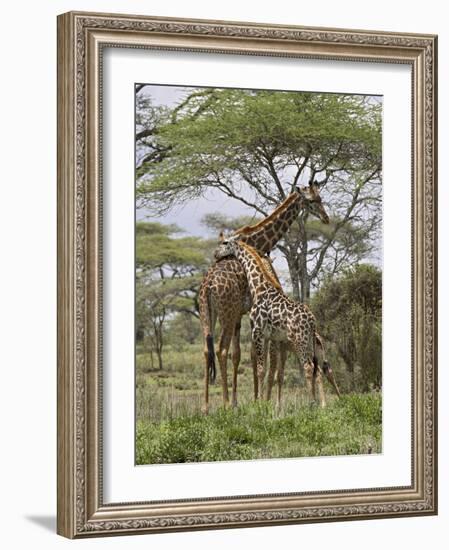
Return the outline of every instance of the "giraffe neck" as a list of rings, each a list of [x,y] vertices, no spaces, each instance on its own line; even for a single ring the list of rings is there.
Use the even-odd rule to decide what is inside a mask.
[[[269,254],[278,242],[285,234],[298,216],[304,205],[302,196],[297,191],[289,195],[270,215],[260,222],[252,226],[246,226],[240,229],[236,232],[239,239],[257,250],[259,254]]]
[[[253,301],[261,294],[275,287],[278,291],[282,292],[282,289],[278,280],[270,272],[265,266],[263,261],[255,250],[250,246],[243,242],[239,242],[236,246],[235,256],[239,260],[245,272],[247,279],[251,297]]]

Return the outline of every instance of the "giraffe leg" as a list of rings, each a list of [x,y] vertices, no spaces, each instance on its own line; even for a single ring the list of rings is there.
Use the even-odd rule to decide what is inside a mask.
[[[256,366],[258,381],[258,399],[262,399],[263,393],[263,389],[265,373],[266,351],[266,341],[262,331],[256,329],[253,333],[253,341],[255,349],[256,362]]]
[[[307,391],[312,403],[315,402],[315,390],[314,369],[315,367],[312,359],[313,355],[310,351],[305,339],[304,335],[292,334],[290,337],[290,342],[294,348],[298,358],[299,364],[303,366]]]
[[[204,402],[202,408],[202,412],[207,415],[209,411],[209,384],[211,380],[214,381],[215,377],[215,361],[214,342],[213,335],[215,327],[216,318],[212,315],[210,328],[205,330],[203,336],[204,345],[203,343],[204,367]]]
[[[227,408],[229,405],[229,395],[228,391],[227,370],[227,363],[228,353],[234,330],[234,327],[223,327],[221,333],[218,353],[217,353],[220,366],[222,384],[223,402],[224,407]]]
[[[313,374],[314,368],[314,364],[310,361],[306,361],[303,365],[305,376],[306,385],[307,391],[312,403],[315,402],[315,386],[313,382],[314,378]]]
[[[232,359],[233,365],[232,393],[232,406],[235,407],[237,406],[237,383],[238,369],[240,362],[241,357],[240,338],[241,324],[239,320],[235,327],[232,343],[233,347]]]
[[[277,406],[280,407],[281,403],[281,396],[284,379],[284,373],[285,365],[287,357],[287,348],[285,343],[280,343],[280,360],[278,368],[277,391]]]
[[[320,404],[321,407],[324,408],[326,404],[324,390],[323,386],[321,370],[318,364],[314,364],[313,377],[312,386],[313,384],[313,391],[314,399],[316,399],[316,388],[318,388],[318,392]]]
[[[258,398],[258,386],[257,365],[256,352],[255,348],[254,343],[253,341],[251,344],[251,362],[253,374],[254,392],[254,399],[257,400]]]
[[[266,398],[268,401],[271,400],[271,396],[274,380],[274,376],[277,369],[277,364],[279,345],[277,342],[271,341],[269,343],[269,357],[270,363],[268,373],[267,385]]]
[[[204,351],[204,359],[205,357],[204,366],[205,366],[204,371],[204,401],[202,411],[204,414],[208,414],[209,410],[209,361],[208,363],[209,354],[207,348]]]

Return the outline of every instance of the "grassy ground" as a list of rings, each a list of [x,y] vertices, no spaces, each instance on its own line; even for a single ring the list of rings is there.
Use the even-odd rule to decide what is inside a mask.
[[[298,371],[291,364],[286,370],[286,381],[282,406],[277,409],[273,403],[253,401],[252,374],[248,359],[244,355],[239,372],[239,407],[226,410],[221,406],[221,386],[219,381],[211,387],[210,412],[206,417],[201,412],[203,385],[201,347],[193,345],[180,349],[167,349],[164,355],[164,369],[160,371],[152,369],[148,355],[138,354],[137,361],[136,398],[137,406],[136,451],[136,464],[275,458],[361,454],[381,452],[381,395],[377,393],[355,394],[346,395],[339,399],[334,396],[333,390],[326,386],[328,406],[324,409],[309,405]],[[229,381],[231,373],[229,364]]]

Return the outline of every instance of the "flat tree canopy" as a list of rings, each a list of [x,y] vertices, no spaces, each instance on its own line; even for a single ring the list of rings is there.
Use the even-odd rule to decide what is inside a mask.
[[[309,301],[311,287],[318,284],[324,273],[334,273],[367,257],[379,242],[381,216],[381,101],[373,97],[340,94],[219,89],[192,90],[175,107],[155,107],[148,96],[137,98],[137,202],[159,216],[185,201],[203,196],[207,190],[213,188],[249,207],[256,216],[267,216],[296,186],[316,182],[321,185],[321,194],[331,219],[329,227],[302,215],[278,246],[288,265],[293,295],[303,301]]]

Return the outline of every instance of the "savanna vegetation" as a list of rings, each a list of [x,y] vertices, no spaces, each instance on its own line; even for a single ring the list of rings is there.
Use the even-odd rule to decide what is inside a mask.
[[[137,208],[151,214],[150,220],[136,223],[136,456],[137,464],[371,453],[381,451],[381,349],[382,277],[378,259],[381,219],[381,107],[377,99],[364,97],[309,93],[205,89],[188,90],[174,106],[153,105],[150,90],[141,86],[136,96]],[[287,293],[311,306],[326,344],[327,354],[344,397],[337,399],[327,384],[327,409],[311,407],[304,388],[303,374],[292,356],[288,358],[282,405],[253,401],[253,381],[250,360],[250,330],[246,318],[241,331],[242,356],[238,379],[238,408],[225,411],[221,406],[221,384],[212,385],[210,415],[201,414],[204,366],[198,308],[198,287],[211,261],[219,230],[232,231],[270,213],[297,185],[318,182],[332,223],[326,226],[306,215],[300,216],[275,249],[286,268],[279,275]],[[247,207],[248,216],[230,217],[216,211],[203,217],[204,235],[189,235],[184,228],[160,221],[166,212],[205,194],[211,188]]]

